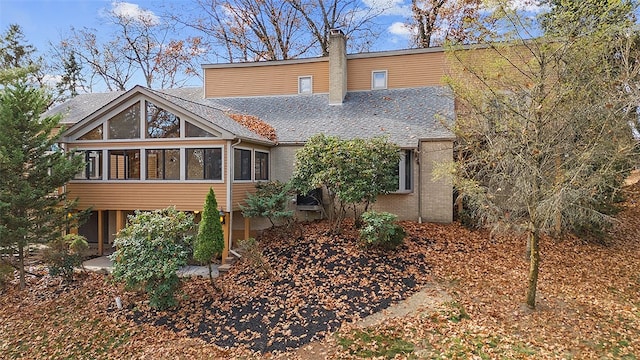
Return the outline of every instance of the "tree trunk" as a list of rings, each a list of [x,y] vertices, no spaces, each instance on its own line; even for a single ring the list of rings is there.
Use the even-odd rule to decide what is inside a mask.
[[[24,246],[19,245],[18,247],[19,263],[19,273],[20,285],[20,289],[25,289],[26,286],[25,277],[24,254]]]
[[[531,309],[535,309],[535,305],[537,285],[540,258],[539,249],[539,234],[538,229],[532,227],[529,231],[528,238],[529,236],[530,250],[530,262],[529,277],[527,297],[527,306]]]

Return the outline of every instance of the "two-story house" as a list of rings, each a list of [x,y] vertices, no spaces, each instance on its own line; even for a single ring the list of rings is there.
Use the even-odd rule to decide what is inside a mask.
[[[399,219],[434,222],[452,222],[452,185],[446,180],[433,178],[434,163],[452,160],[453,135],[444,124],[452,122],[454,115],[454,100],[442,81],[445,70],[445,56],[442,48],[403,50],[346,55],[345,36],[339,31],[332,31],[330,56],[280,61],[203,65],[204,87],[154,90],[139,86],[124,92],[80,95],[48,112],[65,114],[62,122],[66,127],[62,139],[64,150],[82,153],[86,160],[86,168],[66,185],[70,196],[79,198],[79,208],[92,208],[91,219],[78,230],[97,246],[100,254],[125,224],[127,215],[137,209],[148,210],[175,206],[178,210],[200,212],[210,186],[214,189],[221,211],[225,213],[225,239],[227,247],[262,224],[243,219],[239,206],[259,181],[288,180],[293,172],[295,153],[312,136],[319,133],[347,138],[385,136],[402,148],[402,158],[398,165],[398,192],[380,197],[373,208],[398,214]]]

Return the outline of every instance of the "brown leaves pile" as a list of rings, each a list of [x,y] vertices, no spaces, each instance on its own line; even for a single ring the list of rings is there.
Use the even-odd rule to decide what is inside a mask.
[[[243,114],[239,114],[227,112],[226,115],[241,125],[245,127],[255,133],[268,139],[272,141],[277,141],[277,137],[275,129],[269,124],[257,117],[252,115]]]
[[[511,358],[515,359],[598,358],[635,358],[640,349],[640,184],[626,189],[628,198],[607,243],[599,244],[572,237],[557,240],[546,238],[542,241],[537,309],[531,312],[524,305],[527,282],[528,262],[524,259],[525,239],[519,236],[490,237],[486,231],[471,231],[459,225],[403,223],[408,235],[406,245],[393,254],[367,254],[352,243],[355,233],[336,238],[326,235],[326,223],[304,224],[304,240],[280,230],[266,232],[261,240],[274,275],[267,279],[241,263],[217,281],[223,293],[214,291],[206,279],[185,281],[180,310],[157,313],[150,311],[144,298],[134,293],[126,293],[103,275],[89,274],[71,286],[65,286],[50,277],[31,278],[27,291],[18,291],[15,286],[0,295],[0,353],[9,358],[146,358],[159,355],[171,358],[307,358],[314,352],[323,358],[350,359],[379,348],[400,336],[404,344],[411,343],[410,354],[419,358]],[[389,319],[365,332],[358,330],[358,318],[405,298],[428,282],[446,290],[453,300],[418,309],[412,315]],[[277,352],[313,340],[311,353]],[[117,311],[113,298],[121,295],[127,310]],[[255,352],[247,348],[263,349],[268,352]],[[340,329],[335,336],[324,336]],[[224,347],[237,342],[238,347]],[[363,333],[379,336],[363,337]]]

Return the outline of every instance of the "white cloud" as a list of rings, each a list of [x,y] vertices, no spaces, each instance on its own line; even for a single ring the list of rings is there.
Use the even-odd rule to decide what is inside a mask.
[[[378,12],[382,15],[403,16],[411,16],[411,8],[410,4],[405,4],[405,0],[363,0],[363,3],[369,8],[374,11]]]
[[[140,8],[140,6],[136,4],[124,2],[111,2],[111,12],[117,16],[124,18],[133,20],[138,21],[143,21],[151,25],[156,25],[160,23],[160,18],[151,11]]]
[[[387,29],[387,31],[393,35],[403,37],[408,39],[412,37],[414,33],[414,30],[409,26],[405,23],[401,22],[393,22]]]
[[[514,10],[537,14],[544,11],[548,11],[549,9],[548,5],[540,5],[538,0],[491,0],[484,2],[483,7],[487,13],[494,10],[497,6],[502,5]]]

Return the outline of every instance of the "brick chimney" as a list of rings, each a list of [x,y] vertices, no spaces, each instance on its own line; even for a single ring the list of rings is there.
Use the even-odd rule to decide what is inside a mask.
[[[346,46],[346,39],[344,33],[339,29],[331,29],[329,37],[329,105],[340,105],[342,104],[347,91],[347,69]]]

